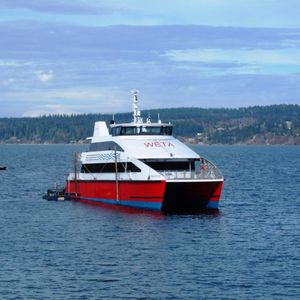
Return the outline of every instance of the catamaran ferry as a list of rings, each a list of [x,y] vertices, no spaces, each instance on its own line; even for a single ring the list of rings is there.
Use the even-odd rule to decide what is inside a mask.
[[[67,196],[80,201],[95,204],[105,203],[115,205],[155,210],[159,210],[163,212],[193,212],[205,209],[218,209],[224,177],[215,165],[199,155],[177,139],[172,136],[173,126],[169,123],[162,123],[160,119],[154,123],[148,118],[144,122],[138,107],[138,93],[134,91],[133,100],[133,119],[131,123],[116,124],[113,120],[109,126],[103,121],[95,123],[93,136],[87,139],[91,140],[89,150],[79,155],[80,169],[75,162],[74,171],[67,176],[65,191]]]

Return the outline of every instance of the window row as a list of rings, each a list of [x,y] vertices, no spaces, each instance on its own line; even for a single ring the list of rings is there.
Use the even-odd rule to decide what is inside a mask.
[[[184,171],[194,171],[195,169],[195,165],[194,161],[147,161],[149,162],[145,161],[143,162],[153,169],[159,171]]]
[[[81,167],[81,173],[115,173],[116,169],[116,164],[114,163],[99,163],[95,164],[83,164]],[[130,162],[124,163],[117,162],[117,172],[141,172],[141,171],[137,166]]]
[[[105,142],[101,142],[91,143],[89,149],[89,151],[99,151],[114,150],[124,152],[123,148],[121,147],[116,143],[112,141],[109,141]]]
[[[126,135],[172,135],[172,126],[148,126],[142,125],[140,126],[118,126],[111,128],[111,132],[113,136]]]

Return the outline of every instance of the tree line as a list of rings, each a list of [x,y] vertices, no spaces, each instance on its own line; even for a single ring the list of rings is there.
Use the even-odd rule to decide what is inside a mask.
[[[220,144],[226,144],[247,143],[264,144],[268,143],[273,144],[300,144],[300,105],[272,105],[268,106],[256,106],[244,108],[211,108],[207,109],[194,107],[188,108],[180,108],[158,109],[142,111],[144,117],[152,116],[152,122],[156,122],[158,113],[163,122],[171,122],[174,126],[174,135],[178,137],[195,143]],[[35,118],[0,118],[0,143],[70,143],[82,141],[93,134],[93,128],[96,121],[106,121],[108,124],[113,116],[106,114],[83,114],[81,115],[55,115],[43,116]],[[129,122],[132,120],[132,113],[115,114],[115,121],[118,123]]]

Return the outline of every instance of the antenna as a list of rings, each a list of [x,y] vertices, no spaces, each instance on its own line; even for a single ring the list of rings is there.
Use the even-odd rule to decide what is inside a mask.
[[[139,110],[138,109],[138,98],[139,92],[138,90],[134,90],[133,92],[132,90],[133,96],[133,123],[141,123],[142,121],[141,117],[139,116],[141,115]]]
[[[146,121],[149,125],[151,122],[151,114],[149,111],[148,116],[148,117]]]
[[[112,120],[110,121],[110,125],[116,124],[115,123],[115,116],[113,112],[112,116]]]

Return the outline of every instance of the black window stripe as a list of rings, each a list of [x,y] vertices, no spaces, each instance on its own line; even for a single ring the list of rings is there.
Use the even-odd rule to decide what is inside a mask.
[[[98,163],[96,164],[83,164],[81,168],[81,173],[114,173],[115,171],[115,163]],[[141,171],[137,166],[130,162],[126,163],[122,163],[118,162],[117,164],[118,172],[122,173],[123,172],[141,172]]]

